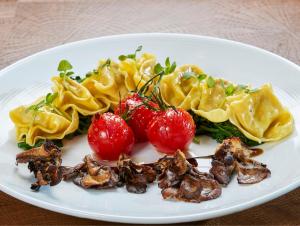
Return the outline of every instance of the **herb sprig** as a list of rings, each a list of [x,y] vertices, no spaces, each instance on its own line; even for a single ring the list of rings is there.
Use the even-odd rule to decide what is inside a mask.
[[[130,59],[134,59],[135,61],[137,53],[141,51],[142,49],[142,45],[138,46],[138,47],[133,54],[123,55],[121,55],[117,58],[121,61],[123,61],[129,58]]]
[[[182,76],[182,79],[187,80],[193,77],[195,77],[200,81],[204,80],[207,76],[207,75],[203,73],[197,74],[194,72],[184,72]]]
[[[57,92],[53,93],[48,93],[45,98],[38,103],[34,105],[29,106],[26,110],[26,112],[31,111],[32,111],[36,114],[42,107],[46,106],[51,107],[53,108],[52,103],[53,105],[54,100],[57,98],[58,94]]]
[[[58,71],[61,73],[59,74],[61,78],[69,77],[75,73],[72,71],[70,71],[74,68],[73,67],[70,63],[70,62],[64,59],[65,60],[61,60],[59,63],[57,70]]]
[[[215,87],[215,83],[216,83],[213,77],[209,76],[206,81],[208,87],[211,88]]]
[[[175,60],[171,65],[170,59],[168,56],[165,61],[165,67],[164,67],[159,63],[157,63],[154,67],[154,73],[157,74],[166,74],[164,75],[172,73],[176,68],[176,64]]]

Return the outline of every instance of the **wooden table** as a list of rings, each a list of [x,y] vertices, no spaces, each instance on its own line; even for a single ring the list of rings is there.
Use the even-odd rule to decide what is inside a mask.
[[[269,50],[289,59],[300,65],[300,0],[236,0],[214,1],[204,0],[200,1],[192,0],[183,1],[177,0],[131,0],[115,1],[111,0],[93,1],[71,1],[49,0],[45,1],[21,0],[0,0],[0,69],[26,56],[45,49],[68,42],[107,35],[126,33],[151,32],[165,32],[188,33],[213,36],[235,40],[251,44]],[[245,211],[227,216],[200,222],[194,222],[193,225],[211,225],[220,224],[251,225],[255,224],[266,225],[291,225],[300,224],[300,188],[288,194],[268,203]],[[116,225],[116,224],[76,218],[44,210],[21,202],[0,192],[0,224],[15,225],[41,224],[48,225],[85,225],[89,224],[108,225]]]

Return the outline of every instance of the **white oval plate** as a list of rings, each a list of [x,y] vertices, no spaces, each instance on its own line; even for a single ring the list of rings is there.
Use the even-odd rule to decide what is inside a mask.
[[[0,72],[0,118],[1,122],[0,133],[0,189],[14,197],[34,205],[54,211],[79,217],[118,222],[135,223],[173,223],[200,220],[221,216],[246,209],[268,201],[286,193],[300,186],[300,157],[299,136],[300,120],[299,116],[300,96],[300,67],[283,58],[261,49],[236,42],[216,38],[177,34],[131,34],[98,38],[71,43],[47,50],[28,57],[6,68]],[[295,129],[292,135],[280,142],[262,145],[265,150],[263,155],[256,157],[259,161],[266,163],[272,172],[272,176],[258,184],[246,186],[238,185],[235,177],[228,187],[224,189],[220,198],[198,204],[168,201],[164,201],[156,184],[150,186],[146,194],[139,195],[127,193],[124,188],[103,191],[95,190],[84,190],[71,183],[62,182],[54,187],[46,187],[37,192],[30,191],[30,185],[34,179],[24,164],[17,167],[15,163],[15,155],[20,151],[16,146],[14,138],[14,127],[8,116],[9,110],[19,105],[29,103],[37,97],[50,91],[50,77],[55,75],[58,62],[62,59],[68,59],[73,65],[75,71],[82,75],[95,67],[99,59],[109,57],[115,59],[121,54],[133,52],[138,45],[143,45],[143,51],[155,53],[161,63],[168,56],[179,65],[186,63],[196,64],[203,68],[206,73],[244,84],[251,84],[255,86],[271,82],[278,97],[292,112],[295,118]],[[84,136],[67,143],[64,149],[63,165],[73,165],[79,163],[85,154],[91,153]],[[208,138],[203,138],[200,145],[193,144],[190,149],[191,154],[204,155],[215,152],[216,143]],[[140,161],[155,161],[159,156],[149,144],[137,146],[136,149],[144,149],[133,156]],[[204,160],[200,162],[200,170],[207,171],[209,167],[209,162]]]

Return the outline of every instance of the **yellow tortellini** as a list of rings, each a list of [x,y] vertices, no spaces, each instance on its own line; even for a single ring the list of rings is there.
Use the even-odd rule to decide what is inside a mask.
[[[123,61],[121,61],[119,65],[120,69],[120,72],[124,75],[125,79],[125,84],[128,91],[133,91],[137,90],[143,86],[149,79],[153,77],[154,73],[154,67],[156,63],[156,58],[154,55],[145,53],[140,58],[136,60],[132,59],[127,59]]]
[[[194,74],[200,74],[204,72],[198,67],[194,65],[183,65],[175,70],[173,73],[163,76],[160,82],[160,88],[162,97],[165,102],[170,105],[187,110],[191,109],[192,102],[196,101],[196,102],[200,101],[200,83],[196,76],[191,76],[187,79],[183,76],[185,72],[190,72]]]
[[[14,123],[16,127],[16,138],[18,142],[23,141],[30,145],[34,145],[39,139],[63,139],[66,135],[71,133],[75,131],[78,127],[79,120],[77,111],[72,108],[63,113],[56,111],[51,108],[47,106],[41,107],[38,111],[34,111],[28,110],[28,106],[20,106],[10,112],[10,118]],[[32,104],[37,104],[42,99],[40,99]]]
[[[94,114],[98,112],[104,112],[108,110],[109,106],[109,102],[99,101],[92,95],[88,89],[81,84],[67,77],[62,77],[56,76],[52,78],[54,85],[52,88],[53,92],[58,94],[55,100],[55,106],[64,112],[72,108],[77,111],[83,115],[90,115]]]
[[[40,139],[61,139],[78,129],[80,115],[88,116],[113,110],[121,100],[129,95],[131,91],[137,91],[151,79],[154,81],[149,85],[148,94],[153,90],[154,85],[159,88],[163,100],[166,104],[190,111],[215,123],[223,122],[228,120],[237,127],[249,139],[259,142],[278,140],[290,134],[293,129],[293,118],[290,112],[285,108],[281,104],[274,94],[270,84],[264,85],[255,92],[249,92],[249,87],[240,88],[236,85],[227,81],[206,75],[197,65],[188,64],[178,67],[172,72],[162,76],[159,84],[155,73],[156,57],[152,54],[144,53],[140,58],[126,57],[117,63],[108,59],[100,61],[97,69],[90,73],[80,82],[66,76],[54,76],[52,90],[55,97],[52,103],[43,105],[37,110],[30,110],[30,106],[20,106],[10,112],[10,117],[16,127],[16,141],[23,141],[32,146]],[[46,99],[42,97],[32,104],[37,104]]]
[[[108,110],[110,107],[113,108],[119,103],[120,99],[126,97],[128,93],[128,89],[126,87],[124,82],[124,78],[122,74],[119,70],[119,65],[113,62],[111,62],[109,67],[103,66],[105,61],[101,61],[97,71],[92,73],[82,82],[82,86],[86,88],[95,99],[103,106],[101,112],[109,111]],[[97,111],[99,112],[100,107]]]
[[[200,96],[197,101],[193,101],[192,104],[192,111],[198,115],[199,115],[207,119],[212,122],[223,122],[227,120],[228,120],[228,112],[226,102],[226,97],[225,90],[222,84],[223,80],[219,79],[214,79],[214,85],[211,87],[208,86],[208,79],[213,79],[208,77],[200,84]]]
[[[274,94],[272,88],[270,84],[266,84],[253,93],[243,94],[238,95],[228,98],[229,112],[229,118],[230,122],[237,126],[244,135],[250,139],[255,141],[260,142],[272,141],[281,139],[285,137],[291,133],[293,129],[293,118],[290,112],[285,108],[281,104],[277,98]]]

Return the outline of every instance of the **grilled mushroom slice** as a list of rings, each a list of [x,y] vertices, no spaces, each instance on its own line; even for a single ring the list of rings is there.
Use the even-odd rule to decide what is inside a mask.
[[[17,164],[20,163],[28,163],[29,172],[33,172],[37,181],[31,185],[31,189],[37,191],[39,190],[41,186],[48,185],[53,186],[58,184],[62,180],[61,155],[61,150],[53,142],[49,141],[45,141],[40,147],[34,148],[24,152],[17,154],[16,159]]]
[[[263,180],[271,175],[271,174],[270,170],[265,166],[267,165],[258,162],[251,159],[248,159],[242,162],[237,162],[236,168],[238,175],[237,179],[239,184],[250,184],[257,183]]]
[[[250,158],[255,155],[256,150],[252,150],[247,147],[238,137],[232,137],[234,138],[225,139],[218,147],[212,161],[212,168],[210,169],[210,173],[213,174],[215,178],[220,184],[225,185],[229,183],[234,172],[238,172],[238,182],[241,184],[250,184],[257,183],[268,177],[271,173],[269,169],[263,164],[258,162],[251,159]]]
[[[75,184],[84,188],[104,189],[109,188],[113,188],[117,186],[118,180],[118,175],[111,167],[102,165],[90,155],[84,156],[84,162],[79,164],[74,167],[63,167],[63,177],[65,181],[72,180]]]
[[[133,193],[140,194],[145,193],[147,188],[147,184],[151,183],[156,180],[156,173],[154,169],[150,166],[148,165],[140,165],[135,163],[129,158],[124,155],[120,157],[120,158],[117,165],[119,173],[119,186],[125,185],[128,192]]]
[[[178,151],[174,157],[165,157],[157,162],[161,164],[159,167],[162,171],[158,178],[159,186],[162,190],[161,192],[164,199],[173,199],[181,201],[190,202],[199,202],[217,198],[221,195],[221,188],[219,184],[213,177],[211,174],[199,172],[194,165],[190,164],[186,159],[184,154],[182,152]]]

